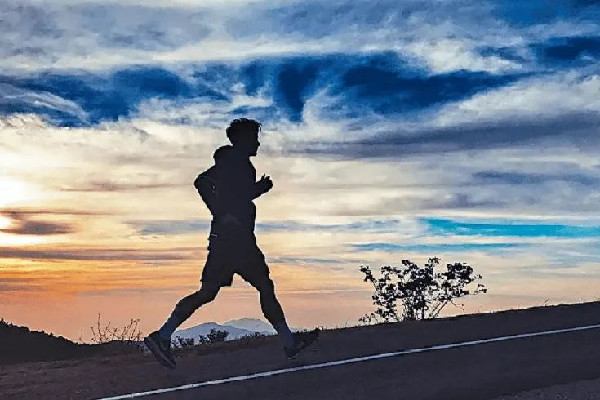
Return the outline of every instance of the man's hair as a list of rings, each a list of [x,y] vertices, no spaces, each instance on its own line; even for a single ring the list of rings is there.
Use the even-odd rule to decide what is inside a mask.
[[[233,144],[243,135],[247,134],[248,131],[258,133],[261,128],[261,124],[253,119],[240,118],[238,119],[234,119],[226,129],[226,134],[231,143]]]

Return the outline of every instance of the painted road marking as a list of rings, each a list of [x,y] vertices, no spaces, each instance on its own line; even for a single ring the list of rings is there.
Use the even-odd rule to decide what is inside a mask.
[[[185,390],[234,382],[274,376],[301,371],[318,369],[373,360],[400,356],[410,354],[434,351],[503,341],[571,332],[588,330],[600,328],[600,324],[594,325],[521,334],[497,337],[493,338],[467,341],[463,342],[426,347],[372,355],[303,366],[276,370],[238,376],[215,380],[211,380],[197,383],[168,388],[159,389],[143,392],[126,394],[110,397],[101,398],[96,400],[114,400],[129,399],[146,396]]]

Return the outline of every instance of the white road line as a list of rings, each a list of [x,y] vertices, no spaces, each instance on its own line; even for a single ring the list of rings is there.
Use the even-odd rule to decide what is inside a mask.
[[[113,400],[130,399],[139,397],[191,389],[234,382],[274,376],[289,373],[307,370],[317,369],[348,364],[393,357],[410,354],[455,348],[502,341],[564,333],[570,332],[587,330],[600,328],[600,324],[594,325],[529,333],[513,335],[448,344],[405,350],[387,353],[382,353],[369,356],[359,357],[342,360],[309,365],[263,372],[195,383],[170,388],[158,389],[145,392],[133,393],[116,396],[97,399],[98,400]]]

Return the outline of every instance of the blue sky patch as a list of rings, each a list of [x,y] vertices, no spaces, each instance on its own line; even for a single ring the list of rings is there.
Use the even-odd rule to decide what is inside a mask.
[[[33,112],[44,116],[57,126],[85,126],[129,117],[135,114],[140,104],[151,99],[163,99],[172,101],[174,106],[192,103],[222,103],[226,107],[237,93],[234,89],[241,83],[246,95],[253,96],[260,92],[272,98],[272,105],[265,107],[240,106],[230,112],[232,119],[251,112],[256,117],[262,117],[264,123],[280,115],[295,123],[301,122],[306,101],[321,89],[336,99],[330,104],[324,105],[321,112],[330,114],[333,118],[348,117],[357,118],[366,113],[376,113],[382,116],[423,112],[432,107],[468,98],[478,93],[504,86],[521,79],[523,75],[502,75],[464,71],[433,75],[408,64],[397,55],[389,52],[365,55],[351,54],[320,55],[253,60],[243,64],[216,62],[188,66],[191,78],[184,79],[176,73],[157,66],[134,66],[103,73],[82,72],[44,73],[21,77],[0,76],[0,84],[4,83],[33,95],[48,94],[75,104],[85,112],[85,117],[44,103],[4,97],[0,86],[0,114]]]
[[[556,21],[574,19],[581,21],[593,21],[597,18],[600,7],[598,2],[593,0],[548,1],[540,0],[532,0],[520,2],[516,2],[512,0],[496,0],[491,3],[495,9],[493,14],[515,27],[526,27],[539,24],[549,24]]]
[[[350,105],[358,108],[367,107],[372,110],[383,115],[416,111],[421,111],[433,106],[466,99],[477,93],[496,88],[512,83],[523,76],[517,75],[498,75],[481,72],[462,71],[428,76],[416,70],[391,68],[386,65],[368,62],[364,65],[353,67],[345,72],[337,89],[334,93],[342,96]]]
[[[596,64],[600,58],[600,36],[583,36],[579,37],[562,37],[552,38],[541,44],[534,44],[531,47],[536,54],[540,63],[551,65],[557,65],[577,63],[583,66],[587,64]]]
[[[549,224],[541,221],[531,222],[524,222],[508,221],[505,223],[461,222],[448,219],[422,218],[420,220],[427,228],[427,232],[432,235],[447,236],[474,236],[497,237],[545,238],[591,238],[600,236],[600,226],[583,226],[560,224]]]

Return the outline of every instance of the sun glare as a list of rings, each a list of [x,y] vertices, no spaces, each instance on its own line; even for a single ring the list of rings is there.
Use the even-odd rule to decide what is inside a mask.
[[[13,179],[5,178],[0,178],[0,207],[5,207],[16,203],[22,201],[26,199],[25,194],[25,185],[21,182]],[[0,220],[0,224],[2,223]]]
[[[11,224],[11,220],[1,215],[0,216],[0,230],[8,228]]]

